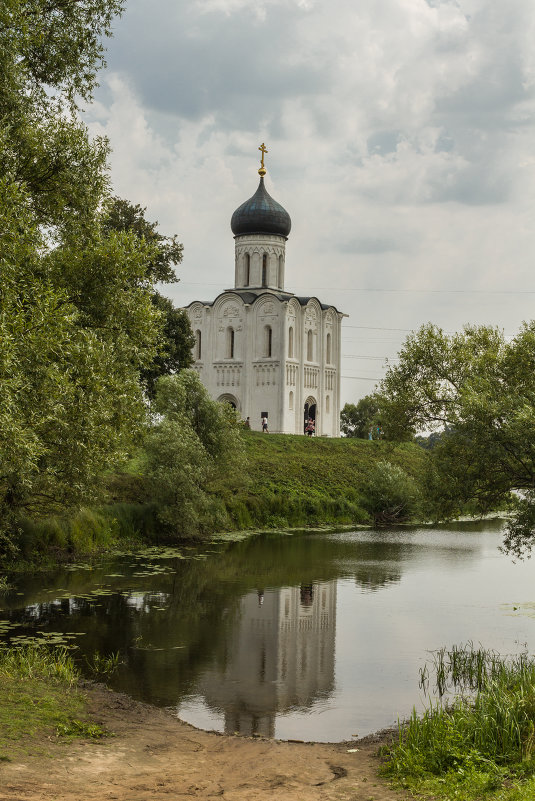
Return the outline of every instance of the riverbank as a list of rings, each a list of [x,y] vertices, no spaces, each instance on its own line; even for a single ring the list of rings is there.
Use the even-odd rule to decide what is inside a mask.
[[[101,728],[113,733],[113,737],[67,741],[53,737],[8,761],[0,761],[0,800],[5,801],[67,801],[115,799],[119,801],[151,801],[160,797],[209,799],[219,797],[235,801],[268,798],[273,801],[399,801],[407,796],[390,788],[388,782],[378,777],[380,738],[374,737],[353,743],[325,744],[285,742],[256,738],[222,735],[198,730],[180,721],[168,711],[157,709],[97,685],[84,685],[88,714]]]
[[[412,781],[410,789],[395,788],[380,773],[382,766],[381,750],[396,734],[386,731],[358,740],[333,744],[289,742],[201,731],[179,720],[171,711],[158,709],[92,683],[85,683],[81,686],[86,713],[97,731],[109,733],[106,737],[59,738],[52,735],[38,741],[27,732],[8,757],[0,759],[0,801],[104,801],[150,801],[162,797],[184,800],[222,798],[234,801],[268,798],[272,801],[407,801],[416,797],[442,799],[475,798],[487,801],[527,801],[535,797],[535,782],[507,786],[468,795],[466,784],[449,790],[437,779],[434,788]]]
[[[373,525],[371,477],[378,465],[391,464],[416,485],[423,484],[428,454],[416,444],[350,439],[328,439],[286,435],[264,435],[253,432],[242,432],[246,454],[246,466],[240,475],[227,475],[209,488],[213,508],[206,517],[202,531],[191,538],[202,540],[216,533],[268,529],[325,526]],[[39,520],[22,519],[13,537],[17,552],[10,565],[6,559],[0,567],[0,574],[14,567],[15,561],[23,568],[72,560],[117,549],[141,547],[146,544],[177,543],[177,538],[171,529],[163,527],[158,518],[158,507],[152,502],[143,473],[143,459],[141,453],[127,465],[125,471],[106,477],[107,503],[97,507]]]

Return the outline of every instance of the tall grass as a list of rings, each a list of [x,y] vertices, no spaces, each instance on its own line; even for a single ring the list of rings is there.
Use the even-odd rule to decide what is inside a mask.
[[[385,772],[405,782],[430,776],[455,777],[457,784],[460,780],[480,784],[483,776],[488,786],[497,786],[505,776],[535,775],[535,660],[526,654],[508,658],[501,657],[494,652],[469,646],[436,652],[433,666],[438,693],[442,696],[449,687],[461,691],[449,705],[433,700],[420,718],[414,710],[409,722],[399,728],[398,740],[385,748]],[[429,682],[429,672],[420,674],[423,687]]]
[[[77,685],[79,673],[67,648],[31,645],[22,647],[0,649],[0,761],[13,759],[13,755],[34,753],[56,737],[71,738],[85,737],[92,738],[105,736],[107,732],[89,718],[86,698]]]
[[[79,677],[79,671],[75,666],[74,662],[67,649],[62,647],[52,649],[42,646],[29,645],[24,647],[0,649],[0,677],[5,679],[9,678],[18,680],[29,679],[53,679],[70,687],[74,685]]]
[[[36,520],[26,518],[19,520],[18,560],[27,560],[33,563],[63,555],[69,556],[89,555],[111,549],[126,542],[138,542],[143,538],[149,541],[156,538],[157,524],[153,506],[149,504],[115,503],[95,509],[84,508],[72,514],[58,515]]]

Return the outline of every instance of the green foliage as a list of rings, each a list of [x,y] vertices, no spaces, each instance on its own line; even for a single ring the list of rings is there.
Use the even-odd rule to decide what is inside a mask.
[[[79,675],[72,658],[65,648],[49,649],[45,647],[26,646],[19,648],[0,648],[0,676],[6,678],[16,678],[20,680],[38,678],[51,679],[72,688],[78,679]]]
[[[506,342],[502,332],[489,326],[466,327],[462,333],[448,336],[435,326],[425,326],[408,338],[399,356],[399,364],[390,368],[381,386],[381,407],[392,432],[398,436],[414,435],[419,430],[446,431],[432,450],[433,469],[430,473],[429,491],[434,498],[438,515],[454,515],[469,501],[477,511],[483,513],[509,502],[511,490],[524,490],[528,493],[505,539],[505,547],[516,555],[529,550],[534,538],[533,515],[528,514],[535,473],[535,323],[525,324],[513,340]]]
[[[56,726],[56,732],[57,736],[65,737],[70,739],[79,737],[91,739],[99,739],[110,735],[110,733],[99,725],[95,723],[73,719],[65,723],[61,723]]]
[[[36,748],[55,736],[84,737],[102,736],[105,732],[88,719],[85,699],[77,688],[79,673],[69,652],[64,648],[51,649],[43,645],[0,649],[0,759],[8,759],[14,754],[23,754],[26,750],[35,753]]]
[[[374,395],[369,395],[360,399],[356,404],[346,403],[341,411],[341,432],[347,437],[356,437],[362,439],[380,439],[381,427],[378,419],[379,407],[378,402]]]
[[[382,526],[404,522],[416,516],[419,508],[419,490],[415,481],[403,468],[388,461],[378,461],[369,474],[363,504],[372,517],[375,525]]]
[[[150,364],[141,370],[141,380],[148,397],[154,399],[156,382],[159,377],[177,372],[181,369],[190,367],[193,363],[192,349],[195,343],[195,338],[193,334],[187,313],[184,309],[177,309],[169,299],[162,296],[158,292],[154,292],[152,296],[153,304],[163,317],[163,328],[158,345],[158,352]]]
[[[157,231],[158,221],[152,223],[145,219],[146,208],[142,207],[138,204],[134,205],[126,200],[114,197],[107,202],[103,220],[103,229],[106,233],[117,232],[129,232],[134,234],[137,239],[153,246],[153,256],[147,265],[146,272],[147,278],[150,283],[170,283],[178,280],[173,267],[181,262],[183,257],[183,245],[178,242],[177,235],[165,236]]]
[[[455,649],[447,654],[443,650],[435,661],[437,672],[450,677],[457,688],[475,690],[475,695],[458,696],[449,707],[433,701],[420,719],[414,712],[407,724],[400,727],[398,740],[385,749],[387,760],[384,772],[418,791],[428,790],[447,797],[480,798],[480,793],[492,791],[516,779],[535,775],[535,661],[524,654],[510,659],[501,658],[492,652],[476,651],[470,646],[465,649]]]
[[[220,485],[220,492],[234,527],[272,527],[277,520],[276,527],[327,524],[373,523],[373,514],[367,503],[371,475],[377,463],[385,460],[402,469],[413,496],[417,496],[415,486],[423,483],[428,457],[424,451],[411,443],[398,444],[379,441],[370,442],[354,438],[333,439],[271,434],[268,438],[255,432],[244,432],[247,460],[247,481],[240,487]],[[406,514],[417,514],[417,506],[413,502]]]
[[[35,92],[43,93],[46,86],[54,88],[55,92],[73,102],[77,94],[88,100],[96,83],[96,72],[103,63],[104,50],[100,38],[111,35],[111,24],[114,17],[122,11],[123,3],[112,0],[81,0],[75,3],[53,0],[5,0],[0,11],[0,38],[3,70],[7,77],[4,89],[5,94],[17,92],[28,94]]]
[[[176,375],[159,378],[153,409],[159,420],[148,435],[145,443],[146,457],[146,471],[151,499],[157,504],[159,518],[169,531],[182,537],[193,536],[203,531],[220,528],[228,521],[222,502],[212,495],[218,480],[230,474],[236,475],[243,466],[243,449],[237,417],[233,409],[227,404],[217,403],[211,399],[194,370],[185,370]]]
[[[108,197],[107,142],[91,139],[76,114],[76,97],[90,98],[103,53],[101,37],[110,33],[111,18],[123,8],[118,0],[79,0],[75,3],[52,0],[7,0],[0,11],[0,226],[2,230],[0,324],[0,557],[12,557],[21,519],[62,513],[101,496],[101,473],[123,460],[143,430],[146,416],[138,374],[152,364],[164,317],[152,301],[153,283],[165,274],[159,260],[163,249],[168,259],[181,256],[180,245],[109,228],[102,211]]]
[[[177,236],[166,237],[157,231],[158,222],[151,223],[145,219],[146,209],[116,197],[108,201],[105,210],[102,226],[105,233],[126,232],[132,234],[138,242],[151,246],[152,255],[145,264],[145,278],[149,286],[157,282],[173,282],[178,280],[173,267],[182,261],[184,247],[178,241]],[[154,399],[156,381],[160,377],[191,366],[193,359],[191,350],[195,342],[187,314],[184,310],[175,308],[172,301],[153,290],[152,302],[161,319],[162,327],[158,344],[158,350],[153,359],[141,371],[142,384],[149,398]]]
[[[102,655],[99,651],[95,651],[91,656],[91,658],[86,660],[87,665],[92,674],[97,677],[110,676],[114,673],[122,663],[119,652],[112,653],[107,656]]]
[[[19,519],[19,530],[17,541],[19,557],[33,563],[41,563],[51,558],[70,558],[74,555],[89,555],[109,550],[126,541],[139,540],[139,531],[143,532],[143,515],[147,513],[146,507],[130,505],[112,505],[98,510],[83,508],[75,513],[45,517],[39,520],[24,518]]]
[[[156,427],[149,438],[155,446],[154,463],[145,477],[142,473],[147,460],[140,455],[127,464],[125,472],[110,477],[113,503],[77,513],[50,516],[39,520],[21,519],[17,543],[21,558],[33,564],[131,546],[140,541],[155,542],[239,529],[279,528],[324,525],[370,524],[374,522],[367,499],[371,477],[378,463],[386,461],[403,469],[406,481],[421,485],[428,470],[428,454],[411,443],[368,442],[356,439],[327,439],[280,435],[263,436],[254,432],[241,432],[232,425],[232,439],[238,433],[239,438],[230,460],[214,458],[222,446],[217,423],[214,427],[215,441],[209,439],[210,430],[200,426],[202,415],[192,416],[202,435],[206,435],[214,460],[200,447],[198,436],[191,437],[191,421],[186,426],[193,443],[192,450],[185,448],[182,456],[182,429],[176,422]],[[224,414],[234,415],[229,407],[215,405]],[[170,514],[169,523],[161,524],[161,512]],[[196,454],[201,461],[200,473],[197,464],[190,464]],[[193,479],[205,480],[208,473],[212,478],[199,486]],[[411,513],[419,514],[416,506]]]

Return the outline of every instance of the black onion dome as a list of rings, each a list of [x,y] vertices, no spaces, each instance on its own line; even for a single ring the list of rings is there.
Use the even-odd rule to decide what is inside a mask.
[[[273,234],[288,237],[291,229],[291,219],[287,211],[268,194],[265,188],[263,176],[261,177],[258,189],[254,195],[235,210],[231,219],[231,228],[234,236],[249,234]]]

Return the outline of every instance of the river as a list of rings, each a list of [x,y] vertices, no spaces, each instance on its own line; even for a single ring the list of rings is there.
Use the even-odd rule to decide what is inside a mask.
[[[65,567],[50,573],[20,576],[15,587],[0,599],[0,639],[20,643],[43,640],[70,645],[83,671],[88,672],[96,650],[103,656],[118,652],[122,663],[107,680],[110,686],[143,701],[171,708],[181,718],[201,728],[302,740],[339,741],[387,727],[425,705],[425,696],[419,685],[419,672],[434,649],[471,642],[507,655],[535,648],[535,564],[530,561],[516,563],[499,552],[501,521],[393,530],[263,534],[229,543],[216,540],[201,547],[155,548]]]

